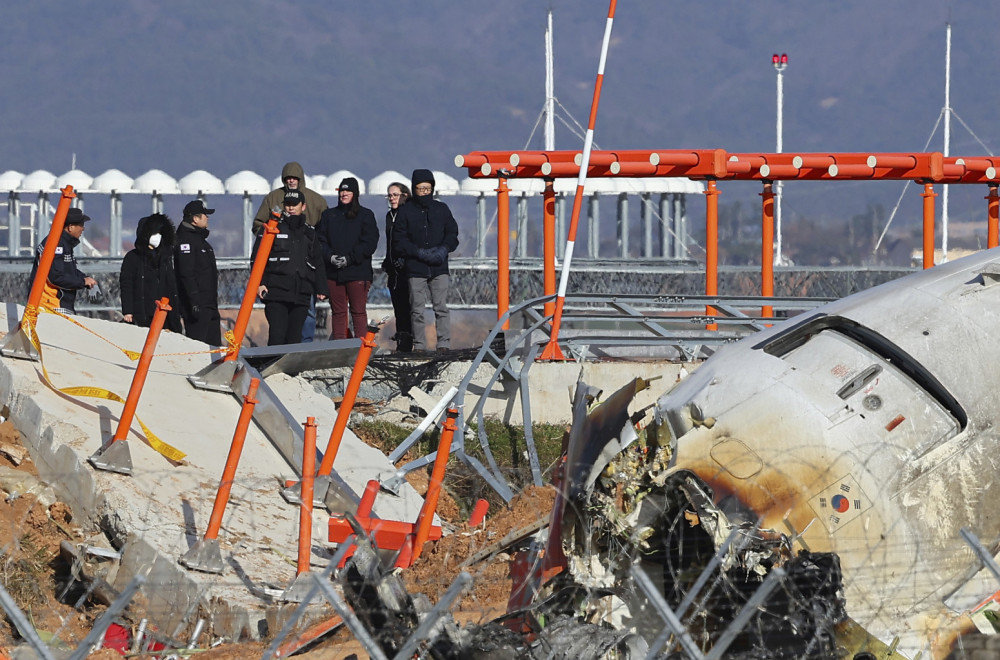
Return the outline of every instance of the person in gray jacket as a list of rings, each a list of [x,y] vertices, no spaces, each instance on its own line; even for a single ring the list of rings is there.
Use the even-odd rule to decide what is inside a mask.
[[[411,309],[411,320],[414,350],[426,350],[425,306],[430,301],[435,315],[438,351],[450,349],[450,316],[447,300],[450,280],[447,256],[459,246],[458,227],[448,205],[433,198],[435,181],[432,171],[425,169],[415,169],[411,180],[414,197],[400,208],[395,221],[392,240],[393,255],[404,259],[404,268],[409,281]]]

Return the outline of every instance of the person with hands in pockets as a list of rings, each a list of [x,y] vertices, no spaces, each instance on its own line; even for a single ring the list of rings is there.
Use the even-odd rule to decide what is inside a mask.
[[[450,349],[450,316],[447,300],[450,281],[448,261],[449,256],[459,245],[457,223],[447,205],[433,197],[435,181],[432,171],[425,169],[415,169],[411,178],[414,197],[401,207],[394,223],[392,255],[404,258],[406,274],[409,280],[413,350],[426,350],[426,341],[424,316],[426,303],[431,302],[436,321],[437,350],[444,351]]]
[[[206,207],[204,201],[199,199],[188,203],[184,208],[182,221],[176,232],[176,243],[174,247],[174,268],[177,280],[179,309],[184,322],[185,334],[189,337],[214,346],[222,346],[221,321],[218,305],[218,271],[214,250],[207,240],[209,217],[215,210]]]
[[[374,277],[372,257],[377,248],[379,233],[374,213],[369,209],[361,206],[359,200],[359,183],[355,177],[345,177],[338,187],[338,205],[323,212],[317,228],[323,251],[331,310],[332,333],[329,339],[343,339],[348,337],[348,310],[353,327],[354,337],[365,337],[368,323],[366,306],[368,293]]]
[[[265,315],[268,322],[268,346],[301,343],[302,329],[314,294],[319,301],[325,299],[325,274],[322,250],[314,229],[306,223],[306,197],[301,190],[287,190],[283,198],[283,212],[277,222],[277,230],[257,293],[265,307]],[[255,260],[263,236],[262,232],[257,236],[251,260]]]

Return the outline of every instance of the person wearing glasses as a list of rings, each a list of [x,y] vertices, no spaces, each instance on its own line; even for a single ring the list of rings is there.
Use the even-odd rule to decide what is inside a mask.
[[[403,258],[410,291],[411,319],[414,350],[426,351],[425,306],[429,301],[434,311],[438,352],[450,349],[450,317],[447,299],[450,282],[448,256],[459,244],[457,223],[447,205],[433,198],[435,180],[432,171],[425,169],[415,169],[411,178],[414,197],[400,208],[395,221],[392,242],[393,255]]]
[[[372,257],[377,247],[379,235],[376,219],[372,211],[359,204],[359,183],[355,177],[345,177],[338,187],[338,205],[323,212],[317,230],[322,245],[331,309],[332,330],[330,339],[343,339],[348,337],[348,312],[352,323],[355,337],[362,338],[366,335],[368,322],[366,306],[368,293],[374,277]]]
[[[405,271],[405,259],[394,254],[392,244],[392,236],[396,218],[400,209],[410,198],[410,189],[402,182],[392,182],[387,189],[387,199],[389,208],[385,217],[385,232],[387,247],[387,252],[381,267],[386,274],[395,320],[395,334],[393,338],[398,352],[407,353],[413,351],[413,341],[408,282]]]

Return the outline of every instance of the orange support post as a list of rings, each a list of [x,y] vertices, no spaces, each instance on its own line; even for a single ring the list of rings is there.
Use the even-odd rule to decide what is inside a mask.
[[[470,516],[468,523],[469,527],[478,527],[484,521],[489,508],[489,502],[484,499],[479,499],[476,503]]]
[[[992,182],[989,186],[989,195],[984,199],[988,200],[988,234],[987,247],[992,248],[1000,246],[1000,196],[998,196],[998,184]]]
[[[258,378],[252,378],[247,393],[244,397],[241,412],[233,438],[220,484],[215,500],[204,540],[216,539],[221,525],[223,516],[229,499],[236,470],[245,443],[245,439],[257,400],[255,396],[260,382]]]
[[[313,497],[315,472],[316,434],[316,423],[314,417],[308,417],[305,423],[305,427],[303,448],[299,537],[298,541],[297,576],[309,571],[311,550]]]
[[[318,476],[327,476],[331,474],[334,462],[342,441],[343,434],[346,427],[369,360],[375,346],[375,337],[378,330],[377,326],[369,325],[356,359],[348,385],[338,410],[338,414],[332,431],[319,469]],[[303,473],[303,484],[304,486],[305,473]]]
[[[546,177],[543,201],[543,293],[547,297],[556,294],[555,245],[555,201],[554,180]],[[547,317],[553,315],[555,308],[555,300],[544,304],[544,315]]]
[[[373,507],[375,499],[379,490],[380,484],[378,480],[369,480],[359,503],[356,513],[356,517],[370,517]]]
[[[772,183],[766,182],[763,187],[762,198],[762,232],[761,255],[762,260],[761,269],[761,295],[765,297],[773,297],[774,293],[773,253],[774,233],[774,195]],[[773,309],[771,305],[764,305],[761,309],[761,316],[766,317],[773,317]]]
[[[497,316],[498,320],[509,310],[509,244],[510,240],[509,219],[509,190],[506,177],[499,177],[498,181],[497,196],[498,211],[497,238],[497,271],[498,275],[497,304]],[[503,325],[503,330],[509,330],[509,322],[505,321]]]
[[[29,318],[29,311],[33,310],[37,311],[60,238],[64,228],[65,219],[73,200],[76,196],[72,186],[68,185],[62,191],[61,197],[43,250],[29,296],[25,312],[25,319],[33,324],[36,317]]]
[[[934,199],[937,195],[933,190],[933,184],[930,182],[924,182],[923,203],[923,268],[927,269],[931,268],[935,265],[934,258],[935,222],[935,204]]]
[[[457,426],[455,421],[458,416],[458,409],[450,408],[444,423],[427,492],[425,496],[423,505],[417,519],[411,560],[411,564],[419,558],[423,545],[427,541],[440,494],[442,484],[450,452],[453,436]]]
[[[705,193],[706,197],[706,283],[705,290],[706,296],[718,296],[718,195],[717,182],[713,179],[708,179]],[[715,317],[717,313],[714,307],[706,306],[706,315]],[[711,323],[706,326],[707,330],[714,331],[718,329],[717,324]]]
[[[112,442],[126,440],[150,365],[158,339],[163,327],[167,314],[171,309],[168,298],[163,297],[155,303],[157,308],[154,314],[147,336],[131,385],[116,432],[112,438]]]
[[[277,230],[277,221],[281,214],[272,212],[272,216],[266,226],[256,255],[234,327],[234,342],[224,357],[223,362],[235,361],[238,356],[239,350],[242,345],[258,289],[267,263]]]

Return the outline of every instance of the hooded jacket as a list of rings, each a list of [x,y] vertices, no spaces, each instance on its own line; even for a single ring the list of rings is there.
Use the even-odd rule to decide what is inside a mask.
[[[341,204],[325,211],[317,228],[322,247],[327,279],[340,283],[352,281],[373,281],[372,257],[378,247],[379,233],[374,213],[368,208],[356,204],[357,194],[352,203],[347,205]],[[347,257],[347,265],[339,269],[329,261],[334,254]],[[352,210],[358,211],[354,217],[347,217]]]
[[[433,198],[433,191],[427,195],[415,195],[417,183],[436,183],[430,170],[414,170],[412,182],[414,194],[399,210],[393,227],[392,252],[394,256],[405,258],[405,274],[410,278],[430,278],[449,273],[448,254],[456,250],[459,244],[457,223],[447,205]]]
[[[156,309],[156,301],[164,297],[168,298],[172,309],[167,315],[164,327],[175,332],[181,332],[177,290],[173,264],[173,247],[175,243],[175,231],[171,220],[164,214],[155,214],[140,219],[136,233],[135,247],[124,256],[120,272],[120,287],[122,314],[131,314],[135,325],[149,327]],[[155,234],[161,235],[159,247],[153,248],[149,246],[150,237]]]
[[[268,288],[262,302],[286,302],[299,305],[309,306],[313,294],[326,294],[325,272],[322,266],[322,251],[315,229],[307,225],[304,215],[283,216],[279,221],[261,283]],[[263,235],[258,235],[252,253],[252,260],[256,259]]]
[[[305,187],[306,180],[303,168],[299,163],[294,161],[285,164],[282,170],[281,179],[283,184],[286,177],[291,176],[298,178],[300,183],[298,189],[306,195],[306,223],[310,226],[316,226],[322,214],[328,207],[326,200],[322,195],[310,189]],[[269,221],[273,207],[283,208],[283,200],[286,189],[283,185],[266,195],[255,215],[253,226],[253,232],[259,234],[261,229]]]

